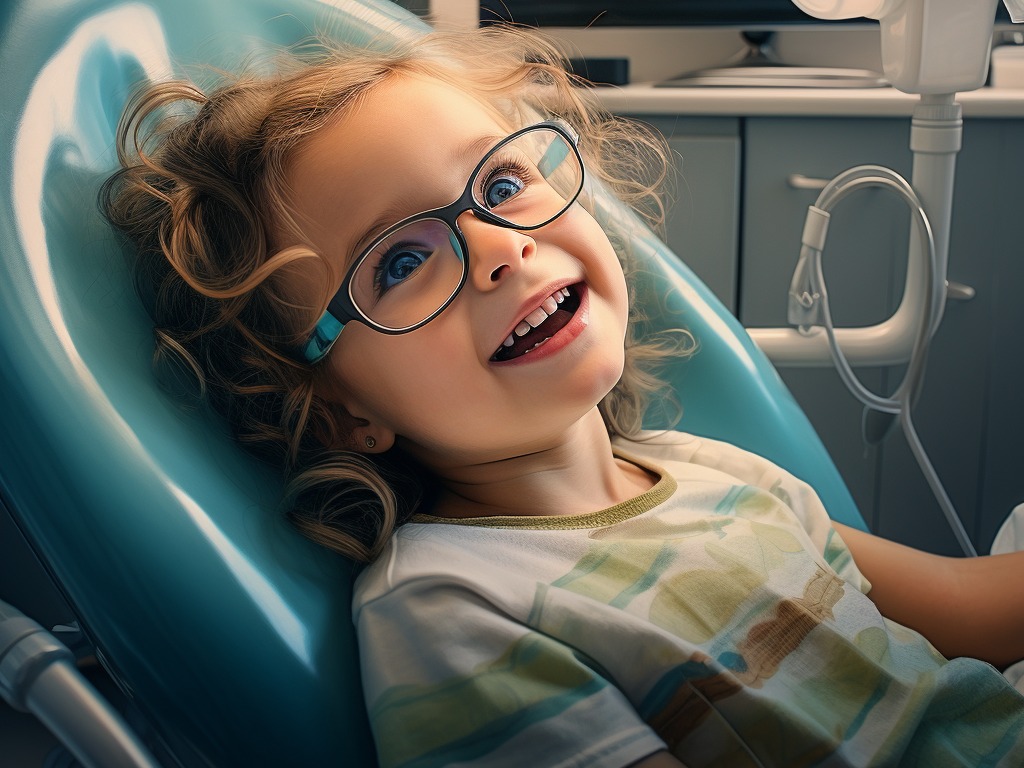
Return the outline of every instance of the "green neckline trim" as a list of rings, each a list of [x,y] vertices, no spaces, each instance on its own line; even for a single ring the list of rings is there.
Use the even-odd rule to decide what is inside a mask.
[[[633,518],[654,508],[668,500],[677,490],[677,481],[661,468],[631,455],[615,450],[614,455],[656,475],[659,479],[652,488],[633,498],[599,511],[575,515],[536,516],[528,515],[517,516],[513,515],[487,516],[468,518],[450,518],[424,514],[416,514],[410,519],[409,523],[432,524],[442,524],[496,528],[509,528],[535,530],[573,530],[605,527]]]

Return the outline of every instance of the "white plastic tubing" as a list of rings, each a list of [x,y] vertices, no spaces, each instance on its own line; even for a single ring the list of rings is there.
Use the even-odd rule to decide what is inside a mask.
[[[952,94],[922,96],[914,111],[911,134],[911,148],[914,154],[912,186],[930,223],[934,245],[934,270],[927,269],[930,246],[922,236],[921,227],[911,227],[906,282],[900,306],[890,318],[874,326],[835,329],[836,340],[851,364],[867,366],[893,365],[906,362],[923,323],[936,327],[941,317],[944,303],[956,154],[962,144],[962,113]],[[754,341],[776,363],[787,366],[816,367],[833,364],[827,334],[822,326],[802,328],[747,328]],[[822,207],[816,203],[810,210],[804,232],[804,246],[822,250],[827,221],[821,222]],[[943,295],[934,303],[932,317],[925,316],[925,295],[934,288],[925,277],[931,272]],[[830,207],[846,194],[830,184],[823,190],[818,202]]]
[[[967,556],[977,553],[916,432],[911,412],[922,387],[930,341],[940,322],[946,294],[946,274],[955,154],[959,150],[962,124],[959,106],[950,96],[925,96],[915,111],[911,140],[915,158],[913,186],[889,168],[868,165],[848,169],[826,184],[814,205],[810,206],[803,233],[801,253],[791,282],[789,320],[797,329],[770,329],[758,342],[773,338],[781,342],[769,354],[777,360],[800,364],[818,364],[819,349],[823,363],[834,364],[843,381],[856,398],[873,411],[897,417],[912,452],[956,538]],[[916,226],[911,230],[906,285],[901,305],[887,322],[866,329],[836,329],[833,325],[821,262],[832,208],[852,192],[869,187],[881,187],[896,193],[910,207]],[[852,369],[852,362],[869,363],[907,362],[905,375],[891,397],[880,396],[865,388]]]

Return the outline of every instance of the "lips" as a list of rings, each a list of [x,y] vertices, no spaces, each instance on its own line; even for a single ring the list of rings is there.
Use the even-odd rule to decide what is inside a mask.
[[[538,306],[523,317],[514,329],[490,358],[492,362],[503,362],[523,356],[540,346],[568,324],[580,306],[579,286],[569,286],[558,290],[543,300]]]

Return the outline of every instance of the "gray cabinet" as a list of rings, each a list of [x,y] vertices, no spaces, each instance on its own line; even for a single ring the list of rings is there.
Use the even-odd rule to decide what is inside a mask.
[[[914,414],[918,432],[975,545],[986,550],[1002,518],[1024,498],[1024,399],[1015,394],[1024,327],[1016,296],[1024,289],[1024,252],[1013,208],[1024,208],[1019,181],[1024,170],[1018,150],[1024,140],[1024,121],[978,120],[966,122],[963,150],[959,156],[950,249],[949,279],[975,287],[978,295],[970,302],[948,302],[944,321],[932,345],[925,388]],[[785,324],[786,291],[798,250],[804,212],[817,193],[790,188],[786,180],[791,173],[830,178],[847,167],[863,163],[886,164],[910,178],[911,162],[908,119],[746,119],[739,316],[748,327]],[[939,553],[957,554],[960,550],[898,428],[880,443],[870,444],[861,437],[862,406],[847,392],[832,369],[782,369],[781,374],[817,428],[875,533]],[[894,311],[901,297],[910,219],[901,201],[879,189],[845,201],[834,213],[824,262],[836,322],[845,325],[864,325],[882,320]],[[868,386],[887,393],[896,386],[902,370],[881,368],[858,371]]]
[[[824,119],[762,119],[745,120],[745,170],[740,319],[747,327],[786,326],[787,292],[800,247],[800,236],[807,208],[816,199],[817,191],[792,188],[787,181],[792,174],[828,180],[849,167],[866,163],[885,164],[906,176],[910,174],[909,121]],[[899,304],[910,218],[903,203],[881,190],[871,190],[845,200],[835,212],[823,263],[836,325],[872,325],[887,318]],[[880,475],[887,446],[866,444],[862,437],[863,408],[844,387],[833,367],[809,369],[782,368],[780,373],[823,439],[871,529],[879,532],[878,507]],[[871,390],[888,393],[893,372],[883,368],[860,369],[856,372]]]
[[[948,279],[972,286],[978,293],[970,302],[950,302],[930,354],[925,389],[914,414],[918,433],[978,549],[986,551],[1002,519],[1024,496],[1024,294],[1024,119],[967,119],[958,162]],[[749,328],[786,325],[787,293],[806,211],[818,192],[791,187],[790,174],[829,179],[850,166],[868,163],[887,165],[910,178],[909,118],[812,118],[754,117],[703,121],[644,117],[665,133],[681,159],[681,182],[668,224],[669,242]],[[862,438],[863,410],[831,369],[782,368],[780,373],[822,437],[873,531],[889,538],[939,553],[958,554],[960,550],[898,428],[881,442],[869,443]],[[902,201],[883,190],[871,190],[843,201],[834,213],[823,264],[837,325],[869,325],[883,320],[896,309],[902,293],[910,217]],[[900,368],[870,368],[857,371],[868,387],[887,394],[900,380]],[[735,199],[734,215],[724,208]]]
[[[675,253],[695,272],[734,314],[737,310],[741,159],[740,119],[736,118],[688,118],[665,116],[634,118],[648,124],[662,133],[668,141],[677,172],[666,224],[666,240]]]

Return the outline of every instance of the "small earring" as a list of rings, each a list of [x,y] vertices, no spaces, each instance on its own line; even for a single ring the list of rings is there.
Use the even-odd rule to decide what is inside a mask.
[[[376,441],[374,437],[370,436],[366,436],[364,441],[367,448],[372,450],[376,445]]]

